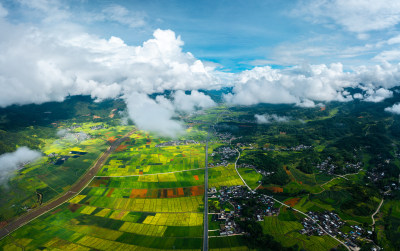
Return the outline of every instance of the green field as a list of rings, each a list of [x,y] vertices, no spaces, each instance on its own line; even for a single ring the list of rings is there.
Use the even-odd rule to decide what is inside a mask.
[[[262,175],[258,173],[253,169],[247,168],[239,168],[238,170],[240,174],[245,181],[248,186],[252,189],[258,188],[257,187],[261,184],[258,182],[262,179]]]
[[[140,136],[140,132],[133,135],[132,140],[142,138],[142,141],[129,142],[133,147],[119,147],[99,173],[82,192],[66,203],[26,225],[1,241],[0,245],[5,250],[11,250],[17,246],[29,249],[42,249],[87,250],[94,249],[107,250],[111,247],[124,250],[132,249],[149,250],[157,249],[198,250],[202,247],[203,223],[204,169],[198,169],[204,166],[204,147],[199,144],[169,147],[154,147],[155,142],[163,142],[158,139],[153,139],[150,135]],[[143,167],[120,171],[120,163],[125,163],[125,167],[140,165]],[[150,163],[162,163],[154,168]],[[135,170],[144,170],[139,173]],[[112,140],[113,135],[107,139]]]

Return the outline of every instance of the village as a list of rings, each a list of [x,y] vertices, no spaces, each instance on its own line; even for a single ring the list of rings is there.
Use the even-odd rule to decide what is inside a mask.
[[[210,210],[210,214],[214,215],[211,220],[220,222],[220,235],[222,236],[238,234],[243,234],[243,231],[237,226],[236,221],[252,220],[257,221],[263,221],[265,216],[275,216],[279,214],[279,208],[274,207],[275,201],[271,198],[269,196],[250,191],[244,186],[236,186],[228,187],[222,186],[218,192],[214,186],[208,191],[210,199],[217,199],[220,205],[225,205],[227,202],[232,210],[227,211],[223,208],[216,210]],[[256,201],[258,206],[254,210],[252,215],[245,215],[244,210],[251,200]]]
[[[212,216],[211,220],[219,223],[219,232],[220,236],[228,236],[242,234],[246,233],[238,226],[237,222],[246,220],[255,221],[264,221],[264,217],[279,215],[279,208],[274,206],[275,202],[272,197],[249,190],[243,186],[234,186],[228,187],[224,186],[217,190],[214,186],[208,190],[210,200],[218,200],[219,208],[210,207],[210,213]],[[350,225],[351,230],[345,232],[341,230],[346,224],[336,213],[328,211],[322,212],[316,212],[311,211],[307,212],[308,217],[303,218],[301,222],[303,228],[299,232],[305,235],[311,236],[315,235],[320,236],[328,234],[333,236],[340,237],[349,246],[353,248],[357,248],[360,241],[371,241],[372,231],[369,231],[357,225]],[[251,201],[256,202],[256,206],[252,206],[251,210],[252,214],[248,215],[246,208]]]
[[[216,148],[212,154],[211,152],[211,157],[217,156],[217,154],[220,158],[219,157],[219,162],[209,163],[209,167],[220,166],[226,166],[230,163],[229,161],[236,157],[238,154],[236,150],[229,147],[224,146],[222,147]]]
[[[362,164],[361,162],[353,163],[347,162],[345,163],[345,167],[340,167],[332,163],[332,159],[331,157],[327,157],[321,164],[317,164],[316,167],[319,171],[321,174],[322,172],[331,175],[335,175],[339,172],[341,172],[337,170],[341,169],[346,173],[353,173],[358,171],[362,168]]]

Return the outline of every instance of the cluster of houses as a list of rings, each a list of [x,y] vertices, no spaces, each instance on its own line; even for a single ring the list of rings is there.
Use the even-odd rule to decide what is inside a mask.
[[[221,133],[216,132],[216,136],[219,138],[219,142],[226,143],[230,143],[231,138],[233,137],[231,133],[225,133],[227,132]]]
[[[385,172],[383,171],[378,171],[376,167],[375,167],[370,171],[368,171],[366,177],[367,175],[367,179],[368,179],[374,183],[378,182],[380,180],[385,177]]]
[[[194,140],[174,140],[176,141],[172,141],[161,143],[156,145],[155,147],[159,147],[172,146],[185,145],[192,144],[196,144],[200,143]]]
[[[74,139],[78,142],[84,141],[90,139],[90,135],[83,132],[79,132],[75,133],[67,133],[61,138],[64,139]]]
[[[101,125],[98,125],[90,127],[91,130],[96,130],[105,129],[104,125],[100,124]]]
[[[209,163],[210,168],[211,167],[216,166],[226,166],[229,164],[229,160],[237,156],[238,154],[236,150],[229,147],[221,147],[216,149],[215,149],[213,153],[211,153],[211,156],[215,156],[216,154],[220,154],[221,156],[220,158],[221,162],[217,163]]]
[[[309,146],[301,144],[300,145],[288,148],[283,148],[280,150],[285,151],[300,151],[310,149],[314,146]]]
[[[253,169],[258,173],[264,176],[267,176],[272,175],[276,172],[261,170],[263,169],[259,169],[255,166],[250,164],[244,163],[237,165],[238,168],[251,168]]]
[[[316,168],[319,169],[320,174],[322,172],[326,173],[330,175],[334,175],[338,172],[336,171],[339,167],[330,161],[333,159],[331,157],[327,157],[322,163],[317,165]],[[345,169],[346,173],[355,172],[359,171],[362,167],[362,162],[352,163],[347,162],[346,161],[344,171]]]
[[[218,192],[214,187],[208,190],[210,198],[217,198],[220,205],[225,205],[223,204],[229,203],[233,209],[229,211],[222,209],[217,212],[212,212],[213,216],[212,218],[213,220],[221,222],[220,227],[220,235],[230,235],[242,233],[242,231],[235,222],[235,219],[246,220],[242,214],[242,210],[246,207],[246,200],[250,200],[253,199],[258,201],[261,206],[254,210],[254,215],[249,220],[263,221],[265,216],[271,216],[279,214],[279,208],[274,207],[274,201],[270,197],[266,195],[260,194],[250,191],[244,186],[235,186],[227,187],[223,186]],[[238,199],[246,199],[244,200],[236,200]],[[237,201],[243,201],[240,203]]]
[[[313,146],[309,146],[301,144],[300,145],[287,148],[281,147],[276,148],[275,146],[271,145],[267,144],[269,145],[264,146],[263,149],[265,151],[301,151],[313,148]]]
[[[326,233],[318,226],[314,223],[316,222],[327,232],[332,235],[340,235],[342,234],[339,229],[345,224],[339,217],[338,215],[332,212],[326,211],[322,213],[309,211],[307,214],[310,218],[305,217],[302,221],[303,229],[299,231],[301,234],[314,235],[322,235]]]
[[[83,125],[73,125],[71,126],[67,129],[73,130],[79,128],[83,127],[81,126]]]
[[[317,223],[328,233],[333,236],[340,237],[344,240],[345,244],[352,248],[356,249],[358,248],[357,241],[362,238],[363,240],[372,241],[367,238],[371,238],[372,234],[372,231],[367,231],[361,227],[357,225],[351,225],[351,230],[346,233],[343,232],[339,229],[346,224],[341,220],[337,214],[332,212],[326,211],[322,213],[310,211],[306,214],[313,219],[308,218],[304,218],[302,222],[303,228],[300,232],[301,234],[312,235],[318,235],[320,236],[326,234],[316,223]]]

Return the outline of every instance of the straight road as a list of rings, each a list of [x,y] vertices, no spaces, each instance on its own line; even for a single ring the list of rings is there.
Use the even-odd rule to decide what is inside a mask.
[[[208,251],[209,247],[208,246],[208,149],[209,133],[208,133],[206,142],[205,153],[205,170],[204,183],[205,187],[204,202],[204,225],[203,244],[203,251]]]
[[[49,211],[59,206],[73,197],[77,194],[93,179],[95,175],[101,168],[111,153],[126,139],[136,131],[135,129],[127,134],[123,137],[115,141],[101,156],[96,162],[83,177],[76,182],[66,193],[59,197],[41,206],[30,211],[11,222],[0,230],[0,240],[7,236],[9,234],[28,223],[36,218]]]

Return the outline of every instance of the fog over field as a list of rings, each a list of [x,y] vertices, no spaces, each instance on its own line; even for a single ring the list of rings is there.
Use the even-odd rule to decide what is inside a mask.
[[[19,147],[16,151],[11,153],[7,153],[0,155],[0,185],[7,187],[7,182],[11,177],[15,175],[15,171],[23,167],[23,165],[38,159],[43,155],[39,151],[33,150],[26,147]]]

